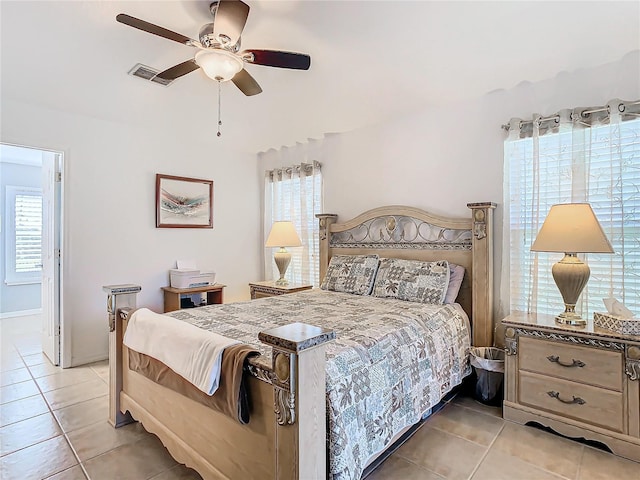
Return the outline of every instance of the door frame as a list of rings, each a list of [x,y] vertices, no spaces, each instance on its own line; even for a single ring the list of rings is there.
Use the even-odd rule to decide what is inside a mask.
[[[71,367],[71,333],[69,328],[65,328],[64,315],[64,281],[66,241],[65,198],[65,187],[68,153],[66,149],[60,148],[52,148],[33,145],[27,145],[17,142],[6,141],[2,140],[0,143],[5,145],[41,151],[49,152],[60,156],[59,166],[60,170],[60,194],[58,207],[60,211],[58,228],[60,249],[59,274],[56,279],[58,283],[57,287],[59,299],[58,308],[58,315],[60,327],[60,340],[59,352],[60,350],[59,366],[63,368],[67,368]],[[51,242],[55,241],[52,237]]]

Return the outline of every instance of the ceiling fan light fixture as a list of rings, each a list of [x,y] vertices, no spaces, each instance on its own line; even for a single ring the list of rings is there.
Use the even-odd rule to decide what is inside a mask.
[[[288,69],[308,70],[311,62],[310,56],[302,53],[276,50],[256,49],[240,51],[241,37],[247,22],[250,7],[241,0],[209,0],[210,11],[214,21],[202,26],[199,33],[199,41],[155,24],[121,13],[116,16],[116,21],[128,26],[196,49],[195,58],[191,58],[178,64],[159,72],[155,72],[151,77],[156,83],[171,82],[201,68],[208,77],[221,83],[231,80],[238,89],[246,96],[253,96],[262,92],[261,87],[245,68],[245,64],[258,65]]]
[[[243,60],[232,53],[222,49],[212,49],[210,50],[202,50],[195,54],[195,61],[202,69],[209,78],[222,82],[230,80],[240,71],[244,68]]]

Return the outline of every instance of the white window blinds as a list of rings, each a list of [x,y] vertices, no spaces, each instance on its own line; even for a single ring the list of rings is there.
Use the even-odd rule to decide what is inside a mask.
[[[40,189],[24,187],[7,186],[7,205],[9,224],[9,231],[7,236],[6,255],[6,282],[10,284],[40,282],[42,267],[41,247],[42,237],[42,194]]]
[[[583,202],[590,203],[614,249],[616,254],[590,254],[583,256],[591,270],[591,277],[575,309],[585,318],[592,317],[594,311],[604,311],[603,298],[612,296],[620,300],[631,310],[640,316],[640,119],[622,120],[629,118],[614,113],[605,119],[590,123],[576,121],[576,114],[561,112],[548,128],[543,119],[534,120],[531,133],[520,129],[510,129],[510,137],[505,143],[506,210],[510,237],[509,249],[510,275],[510,309],[555,314],[563,310],[561,297],[551,275],[551,266],[562,258],[562,254],[530,252],[530,248],[551,206],[558,203]]]

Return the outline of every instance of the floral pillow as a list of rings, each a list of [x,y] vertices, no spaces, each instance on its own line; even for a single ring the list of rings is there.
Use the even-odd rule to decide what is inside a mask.
[[[390,298],[423,303],[442,304],[449,284],[450,269],[447,261],[432,262],[384,258],[380,262],[374,285],[373,296]]]
[[[322,282],[321,289],[340,292],[351,293],[361,295],[370,295],[378,267],[379,261],[378,255],[336,255],[331,258],[325,277]]]

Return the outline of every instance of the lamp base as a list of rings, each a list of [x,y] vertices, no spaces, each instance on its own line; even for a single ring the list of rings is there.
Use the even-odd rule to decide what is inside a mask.
[[[590,270],[587,264],[581,261],[575,253],[566,253],[562,260],[554,264],[552,268],[552,274],[555,282],[563,298],[565,306],[565,311],[555,317],[556,322],[561,324],[577,326],[585,326],[587,323],[575,310],[576,303],[584,287],[587,283],[590,275]]]
[[[279,286],[287,286],[289,283],[285,276],[286,271],[291,260],[291,254],[282,246],[279,251],[274,254],[274,260],[276,264],[280,274],[280,278],[274,283]]]
[[[565,311],[555,317],[555,321],[560,324],[575,326],[586,326],[588,322],[578,314],[574,312],[567,312]]]

